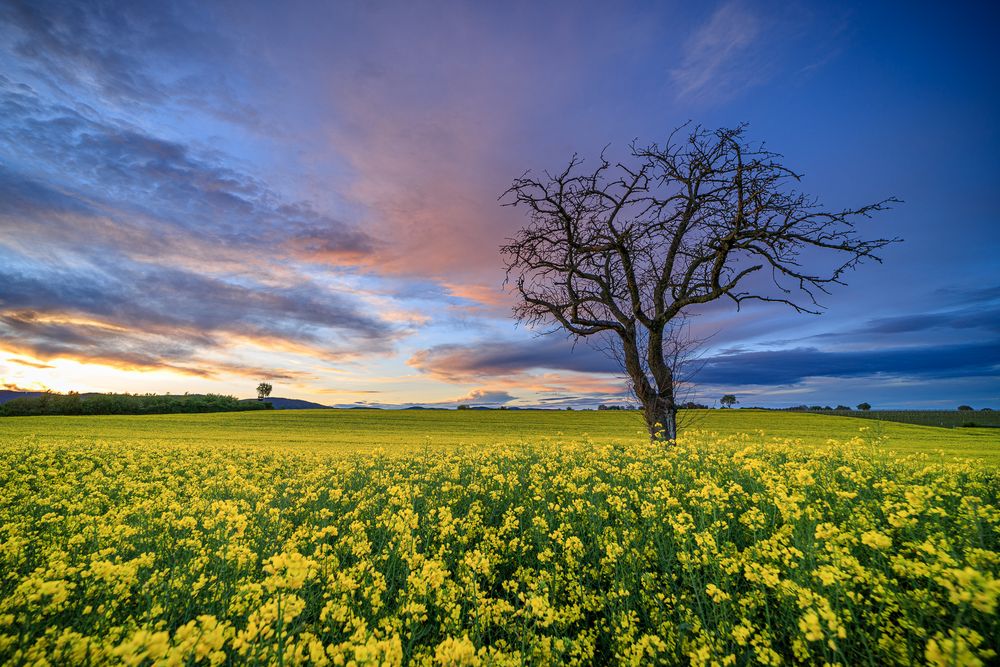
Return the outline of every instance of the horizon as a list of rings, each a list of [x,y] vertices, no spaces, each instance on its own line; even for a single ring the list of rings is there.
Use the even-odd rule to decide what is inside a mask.
[[[262,399],[250,396],[227,395],[240,401],[293,401],[297,403],[309,403],[317,408],[284,407],[275,409],[333,409],[338,410],[351,409],[398,410],[418,409],[445,410],[467,409],[486,410],[609,410],[640,411],[641,407],[633,397],[623,397],[619,403],[606,402],[577,406],[548,406],[541,404],[512,405],[445,402],[434,403],[408,402],[390,404],[384,403],[351,404],[347,403],[321,404],[290,396],[269,396]],[[994,411],[993,407],[988,405],[974,406],[963,405],[951,407],[927,409],[873,406],[865,401],[866,408],[839,405],[833,406],[827,403],[801,404],[767,407],[759,405],[743,405],[737,400],[733,407],[720,404],[705,404],[694,401],[686,401],[678,405],[679,409],[732,410],[823,411],[880,412],[961,412],[966,410],[976,412]],[[85,392],[24,391],[0,389],[0,399],[11,400],[3,394],[23,394],[27,397],[44,393],[53,393],[57,395],[76,393],[82,396],[97,395],[115,395],[115,392]],[[188,392],[182,394],[162,394],[135,392],[131,395],[168,396],[199,396]],[[6,401],[0,400],[0,406]]]
[[[263,3],[153,5],[56,3],[6,4],[0,7],[0,147],[0,390],[248,395],[265,378],[284,396],[338,407],[432,405],[587,407],[628,401],[616,362],[587,344],[514,324],[498,246],[527,222],[523,210],[500,207],[497,198],[523,171],[561,170],[574,153],[593,162],[605,146],[616,157],[634,140],[656,142],[689,120],[713,128],[749,122],[748,137],[784,155],[785,164],[805,174],[800,188],[834,210],[898,196],[904,203],[865,222],[863,235],[904,238],[821,300],[823,316],[799,315],[772,303],[735,309],[717,302],[701,310],[691,325],[703,344],[694,387],[679,400],[710,404],[725,393],[758,407],[871,403],[875,409],[1000,408],[1000,275],[996,183],[1000,170],[1000,94],[993,71],[1000,58],[991,30],[999,14],[993,7],[887,6],[728,1],[704,5],[477,6],[450,2],[429,13],[410,5],[344,7],[305,2],[286,12]]]

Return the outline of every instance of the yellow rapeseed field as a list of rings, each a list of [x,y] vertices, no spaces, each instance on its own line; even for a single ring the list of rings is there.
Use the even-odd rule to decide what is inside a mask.
[[[677,447],[654,446],[639,439],[473,445],[366,451],[306,446],[245,446],[146,438],[130,443],[24,437],[0,439],[0,663],[96,665],[279,664],[349,665],[692,664],[698,665],[859,664],[979,665],[995,662],[1000,626],[1000,475],[996,466],[889,453],[868,430],[851,439],[803,448],[777,438],[688,432]]]

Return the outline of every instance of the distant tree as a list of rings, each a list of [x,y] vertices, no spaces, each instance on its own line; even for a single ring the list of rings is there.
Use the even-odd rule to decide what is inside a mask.
[[[568,406],[564,409],[567,411],[572,411],[575,409],[571,406]]]
[[[864,402],[857,405],[857,409],[863,411],[870,411],[872,406],[869,404],[870,403]]]
[[[53,415],[98,415],[127,414],[136,415],[256,410],[271,408],[271,403],[244,402],[232,396],[187,394],[182,395],[128,394],[94,394],[80,395],[74,391],[65,395],[48,393],[36,398],[26,398],[16,399],[0,405],[0,416]]]
[[[466,404],[462,404],[457,406],[458,411],[459,410],[467,410],[471,409],[469,405]]]
[[[725,394],[720,399],[720,406],[728,408],[732,408],[738,401],[735,395],[729,394]]]
[[[850,411],[851,409],[850,407],[840,404],[838,404],[835,409],[837,411]]]
[[[262,382],[257,386],[258,400],[262,401],[270,395],[272,391],[272,385],[267,382]]]
[[[860,235],[854,221],[885,209],[896,200],[888,199],[854,209],[826,210],[813,198],[794,189],[800,176],[781,163],[781,156],[746,140],[744,124],[732,129],[707,130],[696,126],[683,138],[671,133],[664,145],[630,145],[630,158],[614,165],[602,156],[592,169],[584,169],[580,158],[573,156],[564,170],[537,178],[525,171],[500,198],[504,205],[527,207],[531,221],[501,248],[509,281],[519,296],[513,315],[523,323],[546,325],[576,337],[615,336],[621,347],[623,369],[641,406],[651,439],[675,440],[678,378],[670,362],[670,348],[679,321],[703,304],[726,299],[738,306],[755,300],[783,304],[801,312],[819,313],[816,296],[843,282],[847,272],[866,260],[878,260],[878,252],[895,239],[866,239]]]
[[[973,411],[972,407],[968,405],[961,405],[956,409],[959,411]]]
[[[985,407],[980,409],[981,412],[991,412],[993,411],[992,408],[988,407]]]

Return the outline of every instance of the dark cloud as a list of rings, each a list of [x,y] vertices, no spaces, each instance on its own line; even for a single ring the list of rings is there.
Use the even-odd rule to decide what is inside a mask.
[[[125,329],[121,327],[70,319],[60,319],[56,316],[40,316],[32,312],[0,313],[0,332],[9,351],[45,359],[68,359],[81,362],[93,362],[128,370],[170,370],[189,375],[208,378],[223,373],[254,377],[266,377],[277,380],[305,379],[310,374],[300,371],[208,359],[202,353],[215,351],[209,344],[222,346],[222,339],[216,341],[207,336],[178,331],[167,333]],[[38,368],[50,368],[54,366],[10,359],[15,362]]]
[[[975,329],[980,328],[1000,332],[1000,307],[990,305],[986,303],[982,303],[977,307],[956,311],[913,314],[873,319],[855,333],[895,334],[921,332],[933,329]]]
[[[986,287],[946,287],[935,290],[934,294],[938,301],[944,303],[960,305],[976,304],[976,305],[993,302],[1000,302],[1000,284]]]
[[[940,378],[973,377],[1000,375],[1000,341],[960,345],[928,346],[856,351],[823,351],[813,348],[737,353],[714,356],[699,361],[700,368],[693,376],[695,384],[728,385],[786,385],[817,377],[860,377],[882,375],[935,379]]]
[[[690,380],[696,385],[786,385],[799,383],[809,378],[831,377],[848,378],[884,376],[933,379],[1000,376],[1000,342],[957,345],[909,347],[855,351],[824,351],[814,348],[806,348],[753,352],[737,349],[691,362],[696,368]],[[442,379],[456,381],[512,376],[540,369],[619,374],[621,370],[614,360],[583,344],[573,347],[569,341],[549,337],[525,342],[484,342],[474,345],[442,345],[418,352],[409,361],[410,365]],[[593,402],[589,394],[580,403]]]
[[[107,262],[69,269],[19,271],[12,265],[0,266],[0,327],[13,341],[31,341],[32,349],[48,357],[73,351],[80,355],[116,330],[143,331],[143,337],[126,334],[136,344],[122,346],[122,360],[128,356],[139,366],[155,358],[182,359],[193,357],[198,348],[224,345],[229,337],[243,337],[266,343],[295,343],[312,348],[316,355],[342,356],[359,344],[368,352],[386,352],[398,332],[394,326],[367,312],[350,298],[309,284],[287,287],[224,280],[171,268],[124,262]],[[149,352],[124,353],[144,340],[144,336],[161,336],[173,344],[156,343]],[[95,323],[100,332],[78,323],[82,321]]]
[[[309,260],[339,263],[361,262],[374,250],[375,242],[363,232],[315,209],[309,202],[289,201],[256,177],[227,165],[218,155],[194,153],[188,146],[153,136],[121,123],[113,122],[64,105],[43,103],[34,91],[0,79],[0,145],[12,163],[24,165],[21,171],[6,165],[0,173],[0,189],[6,195],[0,207],[0,230],[16,226],[19,239],[43,234],[47,243],[76,243],[86,233],[89,245],[104,243],[125,254],[175,253],[226,254],[255,252],[266,258],[296,256]]]
[[[135,20],[135,14],[125,5],[115,7],[108,3],[97,6],[68,2],[24,2],[15,0],[4,4],[1,15],[8,28],[18,29],[12,45],[15,52],[24,59],[36,63],[40,71],[59,81],[80,84],[93,81],[101,93],[112,97],[157,101],[163,99],[165,92],[155,79],[146,75],[141,60],[134,54],[141,53],[136,42],[148,33]]]
[[[352,294],[320,286],[285,267],[290,256],[328,262],[354,261],[372,252],[372,239],[300,201],[288,201],[253,176],[226,165],[218,156],[195,154],[188,146],[154,137],[122,123],[96,117],[91,110],[43,102],[31,88],[0,77],[0,145],[10,160],[0,167],[0,330],[9,345],[43,358],[64,357],[84,358],[137,367],[173,366],[200,373],[191,363],[207,350],[225,348],[233,338],[302,348],[321,358],[338,358],[363,352],[385,353],[400,331],[374,314]]]
[[[546,369],[592,373],[619,373],[620,369],[614,360],[584,343],[573,345],[572,341],[554,336],[548,336],[533,340],[496,342],[484,341],[473,344],[446,344],[419,351],[410,358],[408,363],[415,368],[442,378],[453,380],[475,378],[509,376],[534,369]]]
[[[262,115],[236,92],[252,74],[238,66],[247,60],[236,44],[218,31],[204,29],[212,14],[207,6],[182,2],[155,3],[155,13],[149,3],[106,0],[85,3],[55,0],[27,1],[16,0],[0,4],[0,32],[15,60],[11,63],[51,87],[55,94],[87,93],[121,105],[149,108],[175,107],[200,110],[225,121],[263,130]],[[224,73],[211,66],[224,61],[229,64]]]

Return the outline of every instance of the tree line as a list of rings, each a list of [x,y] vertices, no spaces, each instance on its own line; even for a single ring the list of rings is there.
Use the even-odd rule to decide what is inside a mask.
[[[266,402],[242,401],[233,396],[214,394],[159,395],[153,394],[80,394],[76,392],[65,394],[46,393],[40,396],[17,398],[0,405],[0,416],[81,415],[126,415],[223,412],[272,409],[272,405]]]

